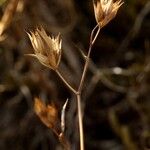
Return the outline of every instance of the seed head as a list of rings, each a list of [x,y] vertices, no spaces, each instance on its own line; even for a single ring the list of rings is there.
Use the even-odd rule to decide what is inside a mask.
[[[30,54],[28,55],[33,56],[37,58],[40,62],[41,63],[46,66],[54,70],[56,70],[57,69],[60,62],[61,56],[61,51],[62,40],[60,38],[60,34],[59,34],[55,37],[51,36],[53,37],[48,36],[43,28],[38,29],[38,28],[33,32],[27,33],[29,37],[31,42],[34,49],[34,53],[36,54]]]
[[[112,1],[114,0],[93,0],[94,10],[95,16],[97,23],[101,28],[103,27],[113,19],[116,15],[118,10],[123,3],[122,0],[118,0],[115,2]]]
[[[56,128],[56,123],[58,119],[58,113],[56,108],[55,105],[45,105],[42,101],[41,99],[37,98],[35,98],[34,106],[34,110],[36,114],[41,120],[48,128]]]

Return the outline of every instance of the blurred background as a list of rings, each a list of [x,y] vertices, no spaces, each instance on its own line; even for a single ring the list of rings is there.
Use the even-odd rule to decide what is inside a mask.
[[[63,39],[63,54],[60,69],[65,78],[76,88],[78,86],[83,68],[84,60],[80,52],[82,50],[86,55],[89,44],[90,33],[96,24],[93,9],[93,5],[92,0],[9,0],[0,0],[0,13],[1,17],[0,28],[0,125],[0,150],[61,150],[62,148],[57,138],[50,129],[45,126],[36,115],[33,109],[34,101],[34,97],[39,97],[47,104],[54,102],[60,114],[64,103],[68,97],[69,101],[66,112],[66,129],[65,134],[71,145],[71,149],[75,150],[79,149],[79,138],[75,96],[67,89],[57,75],[51,70],[43,66],[35,59],[24,55],[34,52],[26,32],[32,31],[39,26],[43,26],[47,33],[56,35],[59,31]],[[82,96],[82,102],[84,114],[83,120],[85,135],[85,150],[150,150],[150,0],[124,0],[124,3],[119,10],[117,16],[108,24],[101,31],[92,50],[91,60]]]

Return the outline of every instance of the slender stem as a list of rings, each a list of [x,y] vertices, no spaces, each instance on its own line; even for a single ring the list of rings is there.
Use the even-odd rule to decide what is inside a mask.
[[[83,86],[83,85],[85,78],[89,63],[90,54],[92,49],[92,47],[94,44],[97,38],[100,31],[100,29],[98,25],[96,25],[92,31],[91,34],[90,39],[90,43],[87,56],[86,55],[86,60],[84,66],[81,78],[79,85],[78,90],[75,90],[64,78],[58,70],[55,70],[58,75],[69,89],[75,94],[77,98],[77,102],[78,116],[79,127],[80,141],[80,150],[84,150],[84,136],[83,125],[82,114],[81,99],[81,94]],[[93,37],[94,33],[97,28],[98,26],[98,29],[94,37],[93,39]]]
[[[80,150],[84,150],[84,136],[83,125],[82,114],[81,99],[81,94],[83,86],[83,85],[85,78],[89,63],[90,54],[92,49],[92,47],[96,40],[100,31],[100,29],[99,27],[94,37],[93,39],[93,36],[95,31],[98,26],[97,24],[93,30],[92,30],[90,38],[90,43],[88,53],[86,59],[86,60],[83,71],[80,82],[76,96],[77,96],[77,100],[78,114],[79,125],[80,141]]]
[[[99,35],[100,29],[100,27],[99,27],[97,32],[92,42],[92,46],[94,44],[96,40],[98,35]]]
[[[79,126],[80,140],[80,150],[84,150],[84,134],[83,127],[82,114],[81,107],[82,109],[81,104],[81,95],[79,94],[77,94],[77,100],[78,114]]]
[[[100,31],[100,29],[99,27],[96,33],[94,38],[92,38],[95,30],[97,27],[96,25],[95,27],[92,31],[90,40],[90,44],[88,52],[86,59],[86,60],[83,71],[79,86],[78,91],[81,92],[83,87],[83,85],[85,78],[87,70],[89,64],[89,60],[92,47],[96,40]]]
[[[70,145],[66,138],[65,137],[63,133],[60,133],[60,134],[54,129],[56,128],[51,128],[52,130],[59,140],[61,144],[64,148],[66,150],[70,150]]]
[[[70,148],[70,144],[66,138],[65,137],[63,133],[60,133],[59,137],[58,137],[60,142],[64,148],[64,150],[72,150]]]
[[[75,94],[77,94],[77,91],[65,80],[61,73],[57,70],[54,71],[57,73],[57,74],[68,88]]]
[[[93,36],[96,29],[99,27],[98,24],[93,28],[93,29],[90,36],[90,45],[92,42]]]

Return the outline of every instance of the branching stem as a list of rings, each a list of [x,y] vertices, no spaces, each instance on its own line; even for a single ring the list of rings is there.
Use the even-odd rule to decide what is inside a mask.
[[[69,88],[76,96],[77,92],[66,80],[65,78],[64,80],[64,78],[61,73],[60,73],[58,69],[54,71],[57,73],[57,74],[68,88]]]
[[[92,47],[94,44],[100,31],[100,29],[99,27],[94,37],[93,39],[93,36],[94,32],[97,27],[97,24],[93,30],[92,30],[90,39],[90,43],[88,53],[86,59],[86,60],[83,71],[79,86],[78,91],[79,92],[81,93],[83,86],[83,85],[85,78],[89,63],[90,56],[92,48]]]
[[[83,122],[82,113],[81,98],[81,94],[83,87],[83,85],[87,71],[89,65],[89,61],[92,48],[92,47],[94,44],[97,38],[100,31],[100,28],[97,24],[93,29],[91,33],[90,40],[90,42],[87,57],[86,55],[86,60],[84,66],[82,74],[78,88],[78,90],[76,90],[66,81],[62,75],[58,70],[59,69],[55,70],[58,75],[68,88],[75,94],[77,98],[77,102],[78,116],[79,127],[80,143],[80,150],[84,150],[84,137]],[[97,30],[96,34],[95,32],[96,30],[97,28]],[[93,34],[95,33],[95,35]]]
[[[79,93],[75,96],[77,96],[77,100],[78,114],[79,125],[80,141],[80,150],[84,150],[84,136],[83,123],[82,114],[81,99],[81,94],[83,86],[83,85],[85,78],[89,63],[90,56],[92,48],[92,47],[94,44],[97,38],[100,31],[100,29],[97,24],[93,30],[92,30],[90,38],[90,43],[87,56],[86,55],[86,59],[83,71],[80,82],[78,89],[77,93],[78,92]],[[98,29],[94,37],[93,39],[93,37],[94,33],[97,28],[98,26]]]

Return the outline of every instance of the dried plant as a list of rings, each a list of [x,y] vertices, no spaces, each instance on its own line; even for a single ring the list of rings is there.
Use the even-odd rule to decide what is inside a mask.
[[[61,125],[62,123],[61,129],[61,131],[58,127],[59,122],[58,113],[57,109],[54,104],[50,105],[47,105],[47,106],[43,103],[41,99],[37,98],[35,98],[34,106],[34,110],[36,114],[40,119],[43,123],[44,124],[50,129],[51,129],[58,138],[60,142],[66,150],[70,150],[70,146],[68,141],[66,139],[64,135],[65,125],[64,120],[65,122],[65,109],[67,104],[67,100],[64,106],[62,110],[63,114],[62,112],[63,120],[61,120]]]
[[[13,150],[20,149],[18,150],[30,149],[35,150],[39,149],[43,150],[54,149],[58,150],[63,149],[80,149],[79,145],[80,139],[85,137],[85,149],[98,149],[103,150],[110,149],[145,150],[150,148],[150,108],[149,94],[150,92],[150,55],[149,26],[150,0],[137,1],[133,0],[127,1],[123,11],[112,25],[107,26],[114,16],[118,15],[120,7],[118,9],[112,4],[123,4],[118,0],[111,1],[107,0],[93,0],[94,10],[92,13],[89,1],[57,0],[33,0],[29,1],[21,0],[0,0],[0,10],[1,14],[0,29],[1,33],[0,38],[0,103],[1,110],[0,117],[1,118],[0,125],[0,149],[5,150],[9,149]],[[81,136],[78,131],[78,117],[77,98],[81,100],[84,132]],[[52,45],[52,39],[56,40],[59,36],[57,51],[59,46],[62,54],[56,53],[58,57],[52,52],[55,48]],[[41,35],[35,36],[36,32],[43,34],[42,30],[44,30],[46,37],[49,37],[48,42]],[[55,75],[57,74],[71,91],[67,90],[60,80]],[[38,54],[31,46],[33,40],[34,45],[38,47]],[[90,36],[90,27],[97,23]],[[96,21],[89,19],[89,15],[95,17]],[[32,40],[30,40],[24,31],[29,31],[28,33]],[[24,57],[25,52],[33,57]],[[33,62],[32,58],[37,59],[40,63]],[[113,9],[114,13],[108,15]],[[80,82],[83,69],[82,82]],[[107,28],[102,32],[103,27]],[[34,96],[41,97],[34,99]],[[46,51],[42,47],[46,46]],[[92,56],[88,57],[92,51]],[[63,101],[69,97],[68,101]],[[100,38],[97,38],[100,32]],[[39,54],[43,56],[38,58]],[[86,63],[86,67],[82,66]],[[81,84],[79,91],[79,83]],[[76,9],[80,10],[77,13]]]
[[[89,65],[89,61],[92,48],[97,38],[101,28],[105,26],[108,23],[115,17],[118,10],[121,5],[123,4],[121,0],[117,1],[118,2],[113,2],[113,0],[107,0],[109,1],[101,0],[97,0],[97,1],[93,3],[94,7],[95,16],[97,23],[97,24],[91,32],[90,41],[87,57],[86,55],[84,55],[85,59],[85,63],[83,69],[83,70],[78,88],[76,89],[66,81],[66,80],[61,74],[58,70],[59,65],[61,57],[61,47],[62,39],[61,41],[59,34],[56,38],[52,38],[48,36],[43,28],[39,29],[35,29],[37,31],[28,33],[31,42],[35,52],[35,54],[29,54],[32,56],[36,57],[43,65],[48,67],[56,72],[68,88],[76,95],[77,101],[78,120],[79,124],[80,142],[80,150],[84,150],[84,136],[83,125],[82,116],[81,97],[82,91],[87,71]],[[57,116],[56,113],[57,115],[55,108],[49,105],[45,106],[40,100],[36,99],[35,100],[35,111],[45,125],[50,128],[54,129]],[[62,132],[64,132],[64,112],[66,105],[65,103],[64,108],[62,112]]]
[[[41,63],[46,66],[54,70],[56,70],[58,67],[61,57],[61,48],[62,40],[60,38],[60,34],[55,38],[56,37],[52,37],[48,36],[43,28],[39,29],[35,29],[37,30],[34,32],[30,32],[30,35],[28,32],[28,35],[31,41],[32,45],[34,49],[35,54],[30,54],[28,55],[33,56],[37,58],[40,62]]]
[[[123,3],[122,0],[118,0],[115,2],[112,1],[114,0],[93,0],[94,8],[95,16],[97,23],[101,28],[103,27],[111,21],[116,15],[118,10]]]
[[[47,105],[47,106],[42,102],[43,101],[37,98],[35,98],[34,109],[34,110],[37,115],[41,120],[48,128],[52,128],[52,129],[56,130],[55,128],[57,120],[58,120],[58,113],[56,107],[53,105]]]

